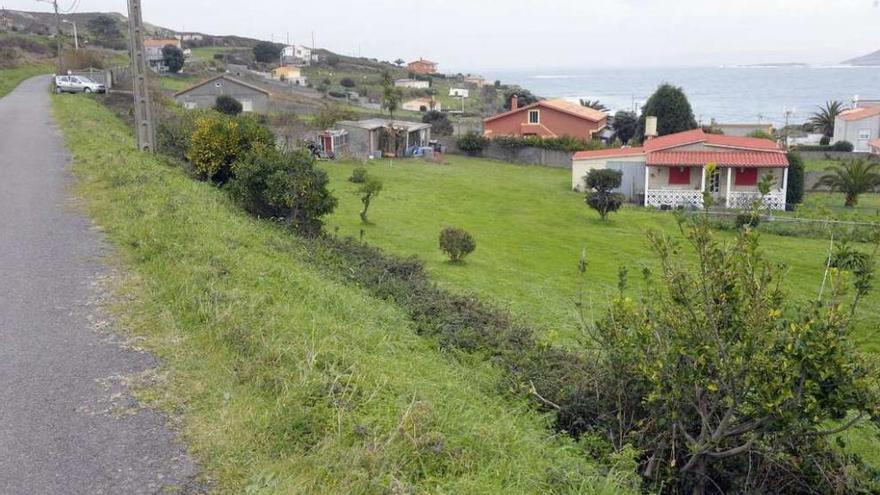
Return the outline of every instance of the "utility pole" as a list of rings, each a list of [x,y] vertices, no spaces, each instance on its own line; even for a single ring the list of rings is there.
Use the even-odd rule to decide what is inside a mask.
[[[57,63],[57,74],[60,75],[63,73],[62,52],[61,18],[59,10],[58,0],[37,0],[40,2],[52,4],[54,11],[56,23],[56,45],[58,62]]]
[[[134,97],[135,129],[138,147],[142,151],[154,152],[154,128],[152,118],[152,111],[148,85],[143,33],[144,32],[141,7],[141,0],[128,0],[131,61],[132,61],[132,84]]]

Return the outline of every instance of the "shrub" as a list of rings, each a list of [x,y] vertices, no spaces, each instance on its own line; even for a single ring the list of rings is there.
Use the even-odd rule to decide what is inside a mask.
[[[832,143],[830,143],[831,137],[826,135],[823,135],[820,140],[819,144],[822,146],[828,146]]]
[[[356,82],[350,77],[345,77],[340,80],[340,84],[342,87],[349,88],[353,88],[356,86]]]
[[[770,134],[763,130],[759,129],[748,134],[748,137],[756,138],[761,139],[774,140],[775,138]]]
[[[247,117],[231,117],[219,114],[214,116],[203,116],[196,120],[186,156],[193,165],[200,178],[223,184],[233,177],[232,164],[241,156],[253,149],[274,147],[274,137],[269,129],[258,124],[254,119]]]
[[[853,144],[847,141],[837,141],[831,146],[831,150],[837,152],[853,152],[854,148]]]
[[[367,176],[366,180],[361,185],[358,189],[357,192],[360,196],[363,207],[360,213],[360,217],[363,223],[368,223],[367,213],[372,201],[383,190],[383,184],[381,180],[375,177]]]
[[[173,74],[180,72],[184,65],[185,61],[184,53],[181,49],[174,45],[169,44],[163,47],[162,50],[163,61],[168,68],[169,72]]]
[[[439,238],[439,247],[449,258],[451,262],[456,263],[461,261],[476,249],[476,242],[469,232],[459,228],[447,227],[441,231]]]
[[[368,172],[366,168],[362,167],[358,167],[353,170],[351,175],[348,180],[353,183],[361,184],[366,182],[368,176]]]
[[[326,172],[316,167],[314,158],[307,151],[285,152],[272,148],[265,148],[249,152],[233,165],[234,177],[228,184],[228,189],[232,197],[251,213],[260,216],[285,219],[294,229],[307,236],[313,236],[320,233],[322,225],[321,217],[330,213],[336,208],[337,201],[328,190],[329,179]]]
[[[422,118],[422,122],[425,123],[431,124],[432,128],[432,135],[441,136],[448,136],[452,135],[454,131],[453,126],[446,113],[434,110],[429,110]]]
[[[238,115],[242,112],[243,108],[242,104],[236,98],[226,95],[221,95],[216,98],[213,109],[218,112],[227,115],[234,116]]]
[[[602,149],[603,145],[598,141],[590,141],[565,135],[560,137],[544,138],[537,136],[500,136],[491,140],[501,148],[513,151],[527,147],[568,152]]]
[[[458,148],[471,156],[477,156],[481,154],[483,150],[488,144],[489,140],[478,133],[473,131],[471,131],[459,137],[457,143]]]
[[[253,53],[256,61],[264,63],[276,63],[279,61],[282,51],[281,45],[269,42],[261,41],[254,46]]]
[[[805,168],[803,160],[800,154],[796,151],[792,151],[787,154],[789,164],[788,181],[786,197],[786,204],[792,206],[802,203],[805,184]]]
[[[347,98],[347,94],[343,92],[335,91],[330,91],[329,90],[328,95],[335,98]]]
[[[761,220],[760,216],[757,212],[753,211],[744,211],[736,214],[735,220],[735,225],[737,229],[747,226],[751,228],[757,228]]]
[[[622,181],[622,171],[606,169],[592,169],[585,178],[587,186],[590,190],[586,195],[585,201],[588,206],[598,212],[602,220],[606,220],[609,213],[619,210],[622,206],[626,198],[621,194],[612,191],[620,186]]]

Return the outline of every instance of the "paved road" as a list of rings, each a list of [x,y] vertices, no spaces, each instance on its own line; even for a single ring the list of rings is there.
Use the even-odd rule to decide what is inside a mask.
[[[46,76],[29,80],[0,102],[0,494],[117,494],[158,493],[173,486],[184,492],[199,491],[191,482],[196,468],[157,413],[139,406],[126,391],[126,378],[153,367],[151,355],[123,348],[120,339],[102,328],[104,319],[95,300],[100,296],[97,282],[107,273],[99,261],[106,249],[90,221],[79,212],[70,197],[67,165],[69,158],[51,116]]]

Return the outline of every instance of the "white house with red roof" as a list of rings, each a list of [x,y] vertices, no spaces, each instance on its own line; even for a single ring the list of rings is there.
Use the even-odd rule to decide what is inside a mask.
[[[768,207],[781,210],[785,208],[789,164],[786,152],[775,142],[765,139],[709,134],[697,129],[647,140],[641,147],[635,147],[579,152],[572,157],[572,188],[582,191],[586,188],[585,177],[591,169],[614,169],[623,172],[624,180],[620,191],[630,198],[637,199],[645,205],[660,208],[703,207],[703,190],[713,194],[715,205],[723,205],[728,208],[745,208],[761,197],[758,187],[759,177],[771,173],[775,183],[764,200]],[[707,164],[716,164],[715,172],[709,176],[706,169]]]
[[[860,101],[856,98],[852,108],[841,113],[835,119],[833,142],[847,141],[853,144],[855,152],[872,152],[871,142],[880,138],[880,101]]]

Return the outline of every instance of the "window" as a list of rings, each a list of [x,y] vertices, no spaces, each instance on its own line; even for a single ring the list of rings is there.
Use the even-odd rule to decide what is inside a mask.
[[[719,169],[716,169],[715,171],[709,179],[709,192],[714,193],[718,193],[720,190],[720,182],[721,174]]]
[[[243,100],[241,101],[242,107],[242,111],[245,112],[252,112],[253,110],[253,104],[251,100]]]
[[[860,129],[858,135],[858,139],[861,140],[867,140],[871,139],[871,129]]]
[[[196,107],[196,103],[194,102],[185,102],[184,104],[184,108],[190,110],[195,109]]]
[[[529,124],[539,124],[540,122],[540,112],[537,110],[531,110],[529,111],[528,120]]]
[[[671,185],[688,185],[691,183],[690,178],[691,171],[690,167],[669,167],[669,179],[668,183]]]
[[[757,185],[758,175],[758,168],[738,168],[735,172],[735,176],[734,185],[739,186],[753,186]]]

